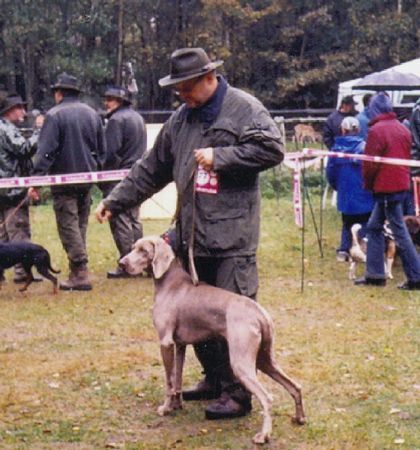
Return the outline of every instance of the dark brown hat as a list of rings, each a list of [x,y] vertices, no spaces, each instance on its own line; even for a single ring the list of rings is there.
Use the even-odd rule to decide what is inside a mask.
[[[343,97],[341,101],[341,104],[354,105],[358,104],[357,103],[354,99],[352,95],[348,95],[348,96]]]
[[[106,90],[104,94],[104,97],[110,97],[119,99],[127,103],[131,104],[132,102],[130,96],[130,94],[127,89],[124,88],[119,86],[109,86]]]
[[[14,107],[19,105],[22,106],[26,105],[27,103],[23,101],[21,97],[19,95],[15,94],[9,94],[0,98],[0,115],[4,114],[6,112]]]
[[[64,72],[64,73],[59,74],[57,78],[57,82],[53,85],[49,86],[53,91],[57,89],[62,89],[71,90],[77,92],[81,92],[80,88],[78,86],[78,82],[77,78]]]
[[[223,60],[211,61],[203,48],[183,48],[174,51],[171,55],[171,71],[169,75],[159,80],[159,86],[164,87],[171,86],[187,80],[195,78],[210,72],[223,64]]]

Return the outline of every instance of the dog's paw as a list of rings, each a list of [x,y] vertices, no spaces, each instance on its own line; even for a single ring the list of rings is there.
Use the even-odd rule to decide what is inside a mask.
[[[177,398],[176,398],[171,401],[171,409],[176,410],[184,409],[183,408],[183,403],[181,399]]]
[[[263,432],[258,432],[260,433],[255,434],[253,438],[253,442],[256,444],[264,444],[269,441],[269,435]]]
[[[304,417],[293,417],[292,419],[292,423],[295,424],[299,425],[303,425],[307,423],[307,421],[306,417],[302,416]]]
[[[169,414],[172,410],[173,409],[169,407],[165,404],[164,404],[160,406],[159,406],[157,410],[158,415],[160,416],[164,416]]]

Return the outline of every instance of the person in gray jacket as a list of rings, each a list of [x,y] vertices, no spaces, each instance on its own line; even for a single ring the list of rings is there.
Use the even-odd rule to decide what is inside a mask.
[[[129,169],[143,154],[146,150],[147,142],[147,134],[145,124],[142,116],[132,109],[130,95],[126,89],[118,86],[111,86],[104,93],[104,103],[107,111],[105,133],[107,150],[104,170]],[[142,226],[139,220],[139,205],[135,205],[110,219],[110,229],[121,258],[130,252],[134,243],[143,236]],[[127,278],[131,276],[117,265],[117,269],[107,272],[107,278]],[[113,182],[102,183],[100,187],[105,198],[118,183]]]
[[[38,150],[34,158],[34,173],[38,175],[53,174],[61,174],[96,171],[103,163],[105,155],[105,148],[104,131],[100,117],[93,109],[79,100],[80,89],[76,77],[63,73],[58,76],[57,82],[51,88],[53,92],[56,105],[48,111],[39,137]],[[88,259],[86,244],[86,234],[91,202],[91,184],[52,186],[51,190],[57,226],[61,242],[67,254],[70,272],[68,280],[60,283],[60,290],[88,290],[92,289],[87,267]]]
[[[174,51],[171,56],[171,73],[159,81],[161,87],[173,87],[183,103],[164,124],[151,151],[134,164],[130,172],[98,206],[96,212],[97,219],[101,222],[131,206],[141,203],[170,182],[175,181],[178,194],[176,230],[176,252],[188,267],[188,248],[193,250],[195,267],[201,281],[256,299],[258,284],[256,254],[259,237],[260,213],[259,172],[280,163],[284,158],[280,132],[264,106],[252,95],[230,86],[222,76],[216,74],[215,70],[223,61],[211,61],[202,48],[185,48]],[[236,380],[230,367],[226,341],[211,340],[195,346],[195,352],[204,370],[205,378],[192,390],[183,392],[184,400],[218,399],[207,407],[205,413],[207,419],[216,419],[238,417],[249,413],[251,409],[251,396]]]

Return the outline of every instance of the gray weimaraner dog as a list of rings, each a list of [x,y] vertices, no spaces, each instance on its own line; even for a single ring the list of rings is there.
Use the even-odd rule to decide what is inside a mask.
[[[274,359],[273,340],[273,323],[267,312],[255,302],[248,298],[202,283],[194,287],[189,275],[182,267],[168,244],[161,237],[146,237],[135,242],[132,252],[121,259],[120,263],[125,270],[132,275],[139,274],[145,270],[152,268],[155,285],[155,299],[153,311],[153,320],[159,336],[162,356],[166,374],[166,395],[164,403],[158,408],[158,415],[165,415],[174,410],[182,408],[182,374],[186,345],[198,343],[216,337],[223,337],[228,341],[230,361],[233,372],[248,391],[255,395],[262,405],[263,413],[263,428],[253,438],[254,443],[263,444],[269,440],[272,429],[272,420],[271,416],[272,398],[257,379],[257,368],[282,385],[291,395],[295,402],[296,411],[294,423],[305,424],[305,418],[300,387],[281,371]]]

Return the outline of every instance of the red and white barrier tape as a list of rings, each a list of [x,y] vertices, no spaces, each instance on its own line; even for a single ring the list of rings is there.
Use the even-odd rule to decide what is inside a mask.
[[[372,156],[361,154],[351,154],[340,152],[333,152],[317,149],[305,148],[300,152],[285,153],[285,160],[288,167],[293,167],[293,198],[296,226],[303,227],[302,208],[301,185],[300,177],[303,163],[302,160],[313,158],[326,157],[335,157],[349,159],[356,159],[364,161],[413,167],[420,167],[420,161]],[[124,178],[128,174],[129,169],[108,171],[52,175],[40,176],[26,177],[6,178],[0,179],[0,188],[31,187],[95,183],[110,181],[118,181]]]
[[[110,181],[118,181],[124,178],[128,173],[129,169],[117,170],[93,172],[64,174],[40,176],[6,178],[0,179],[0,188],[62,185],[94,183]],[[323,150],[304,148],[302,152],[285,153],[285,160],[299,160],[317,157],[335,157],[368,161],[379,162],[388,164],[401,165],[413,167],[420,167],[420,161],[380,157],[376,157],[365,155],[341,153],[342,152],[331,152]],[[295,170],[299,166],[294,165]]]
[[[123,170],[118,170],[98,172],[75,173],[54,175],[39,176],[12,178],[8,178],[0,179],[0,188],[27,187],[34,187],[58,185],[81,184],[94,183],[110,181],[118,181],[122,179],[127,175],[129,171],[127,168]]]

